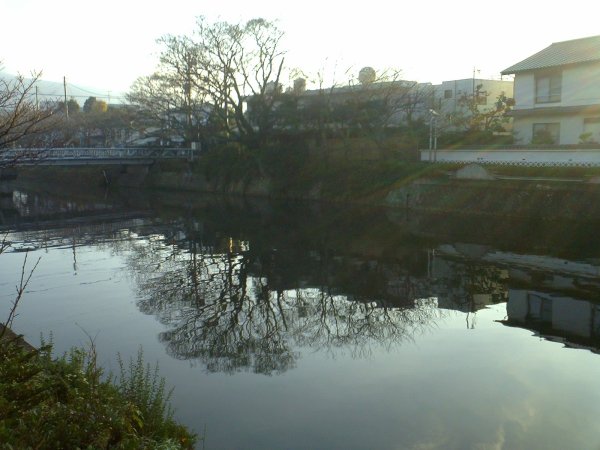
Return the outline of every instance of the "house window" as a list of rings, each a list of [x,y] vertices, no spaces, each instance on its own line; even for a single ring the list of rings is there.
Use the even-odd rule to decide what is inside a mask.
[[[535,82],[536,90],[536,103],[549,103],[560,102],[561,100],[562,72],[553,72],[549,73],[536,74]]]
[[[560,140],[560,123],[534,123],[533,126],[532,144],[539,144],[552,145],[559,144]]]
[[[451,90],[445,90],[444,93],[444,99],[451,99],[453,96],[453,91]]]

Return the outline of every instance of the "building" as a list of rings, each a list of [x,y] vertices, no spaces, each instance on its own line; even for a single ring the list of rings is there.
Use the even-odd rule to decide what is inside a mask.
[[[515,104],[512,114],[514,120],[513,127],[516,141],[521,144],[571,144],[600,142],[600,35],[585,38],[555,43],[520,62],[502,71],[503,75],[514,74],[514,92]]]
[[[361,114],[372,109],[372,116],[381,122],[381,126],[394,127],[408,124],[415,120],[428,118],[428,112],[432,107],[432,100],[433,88],[431,84],[405,80],[394,80],[392,81],[378,81],[353,85],[333,87],[325,90],[321,89],[307,90],[301,93],[299,97],[299,109],[309,109],[317,105],[327,96],[327,103],[334,113],[334,118],[347,117],[352,121],[352,116]]]
[[[596,353],[600,353],[600,306],[592,301],[567,296],[559,294],[521,289],[510,289],[507,305],[507,320],[503,321],[505,325],[524,327],[537,333],[542,337],[554,341],[562,342],[566,347],[586,348]]]
[[[465,79],[445,81],[438,85],[435,85],[435,108],[445,122],[448,122],[448,128],[450,128],[454,117],[467,115],[471,113],[465,104],[465,99],[470,99],[477,98],[477,108],[480,112],[484,112],[494,108],[496,102],[500,96],[513,97],[513,80],[504,80],[482,79],[473,77]]]
[[[371,79],[362,79],[359,73],[359,82],[342,86],[338,85],[313,89],[306,89],[306,81],[301,78],[294,81],[294,85],[286,90],[271,88],[266,91],[264,95],[253,95],[245,98],[245,114],[254,125],[265,118],[263,113],[271,107],[263,105],[272,101],[272,115],[271,120],[275,129],[326,130],[333,134],[346,134],[353,130],[394,128],[429,119],[429,112],[433,106],[433,84],[398,79],[378,81],[372,68],[365,68],[361,73],[367,69],[373,71]]]

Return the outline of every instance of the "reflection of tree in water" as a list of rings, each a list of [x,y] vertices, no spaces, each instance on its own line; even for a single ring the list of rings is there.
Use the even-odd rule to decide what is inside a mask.
[[[197,242],[189,241],[187,250],[158,240],[148,239],[129,252],[129,263],[139,288],[138,306],[144,313],[156,315],[160,321],[172,328],[159,336],[172,356],[184,359],[200,359],[210,371],[231,373],[244,370],[265,374],[281,373],[294,367],[299,356],[298,347],[308,347],[333,354],[337,351],[350,351],[354,357],[367,357],[373,344],[390,347],[411,338],[428,327],[439,314],[433,299],[421,300],[404,308],[389,308],[374,299],[367,301],[351,301],[344,295],[335,295],[329,286],[318,288],[273,287],[268,280],[281,280],[277,258],[272,253],[260,254],[250,251],[245,243],[226,240],[216,247],[208,248]]]
[[[434,273],[437,291],[440,293],[439,306],[452,308],[467,313],[465,319],[467,323],[467,328],[475,328],[477,311],[489,305],[508,301],[507,279],[509,271],[496,266],[481,263],[481,261],[463,259],[457,260],[453,258],[441,256],[436,258]]]

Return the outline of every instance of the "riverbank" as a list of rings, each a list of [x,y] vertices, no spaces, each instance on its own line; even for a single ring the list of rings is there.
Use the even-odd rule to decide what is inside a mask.
[[[596,168],[571,168],[471,167],[466,170],[457,165],[434,164],[387,159],[363,161],[349,160],[322,161],[310,158],[305,161],[296,154],[287,166],[282,157],[257,168],[254,162],[229,166],[227,161],[165,162],[146,168],[83,167],[77,168],[36,167],[19,170],[19,183],[41,189],[69,189],[78,186],[82,191],[111,189],[123,191],[127,196],[133,192],[131,188],[141,188],[164,192],[175,191],[198,193],[213,193],[240,196],[317,201],[395,207],[430,213],[464,213],[502,217],[541,217],[549,219],[593,220],[600,219],[600,186],[597,182],[600,171]]]
[[[157,372],[145,367],[140,353],[137,362],[132,361],[127,371],[122,364],[120,377],[103,377],[103,371],[97,364],[93,342],[90,349],[75,348],[61,358],[52,357],[52,346],[42,342],[40,348],[36,349],[11,330],[2,328],[0,332],[0,440],[5,448],[36,448],[43,449],[66,448],[138,448],[193,449],[196,438],[183,426],[176,423],[169,405],[169,394],[164,391],[164,380],[157,379]]]

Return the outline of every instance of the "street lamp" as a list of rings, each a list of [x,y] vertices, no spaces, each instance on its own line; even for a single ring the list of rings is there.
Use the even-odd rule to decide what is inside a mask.
[[[430,116],[429,143],[429,161],[432,162],[432,151],[433,153],[433,162],[436,162],[437,158],[437,118],[439,115],[439,113],[432,109],[429,110]]]

